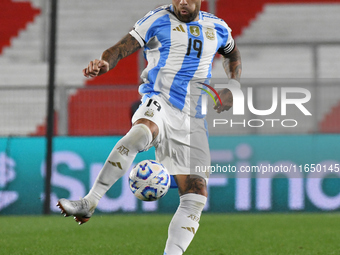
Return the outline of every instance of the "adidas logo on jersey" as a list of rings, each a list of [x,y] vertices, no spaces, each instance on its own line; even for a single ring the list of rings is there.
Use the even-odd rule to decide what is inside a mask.
[[[174,31],[185,32],[185,31],[182,25],[181,25],[177,26],[177,27],[172,30]]]

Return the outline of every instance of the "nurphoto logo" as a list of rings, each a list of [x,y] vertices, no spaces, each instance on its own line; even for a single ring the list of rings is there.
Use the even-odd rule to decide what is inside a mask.
[[[268,118],[263,119],[263,118],[244,120],[241,122],[236,122],[231,119],[213,119],[213,126],[230,124],[232,126],[239,125],[253,127],[263,127],[266,121],[273,127],[278,123],[280,123],[282,127],[296,127],[299,122],[295,119],[291,119],[283,118],[285,119],[269,118],[268,116],[274,113],[280,104],[281,111],[279,115],[287,117],[287,105],[294,105],[304,116],[312,116],[311,112],[306,108],[305,104],[310,101],[311,97],[310,91],[304,88],[298,87],[280,87],[282,88],[273,87],[271,95],[272,103],[270,109],[259,110],[254,107],[253,96],[254,92],[252,87],[247,87],[247,98],[244,94],[240,87],[236,84],[216,84],[215,89],[208,85],[202,84],[213,91],[221,104],[221,100],[217,91],[227,88],[231,91],[233,98],[232,114],[240,116],[245,115],[245,103],[246,101],[249,112],[256,116],[267,116]],[[217,103],[212,93],[202,88],[201,89],[208,93],[202,96],[202,103],[201,114],[207,114],[207,94],[212,98],[215,104]],[[299,96],[299,98],[295,97]]]

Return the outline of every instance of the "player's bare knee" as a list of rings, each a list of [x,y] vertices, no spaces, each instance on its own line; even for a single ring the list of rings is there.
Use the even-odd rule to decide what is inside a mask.
[[[190,193],[198,194],[202,195],[206,197],[208,196],[206,180],[202,177],[194,175],[187,175],[184,182],[178,182],[179,191],[180,195],[182,195]]]

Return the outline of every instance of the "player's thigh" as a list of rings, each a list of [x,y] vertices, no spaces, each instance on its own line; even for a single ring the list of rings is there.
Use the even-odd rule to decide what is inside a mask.
[[[192,193],[199,194],[207,197],[208,194],[207,189],[207,184],[206,179],[201,176],[197,175],[175,175],[174,177],[178,187],[179,193],[181,195]]]

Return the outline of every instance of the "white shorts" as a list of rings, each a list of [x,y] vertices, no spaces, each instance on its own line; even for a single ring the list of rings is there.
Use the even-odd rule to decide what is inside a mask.
[[[144,118],[153,122],[159,127],[159,134],[153,142],[151,146],[155,146],[156,150],[156,159],[166,167],[171,175],[188,175],[192,174],[201,176],[206,179],[209,177],[209,173],[205,172],[197,171],[197,167],[210,166],[210,154],[208,140],[207,130],[205,126],[205,119],[191,117],[173,106],[160,95],[155,95],[146,100],[138,109],[133,116],[132,123],[133,123],[139,119]]]

